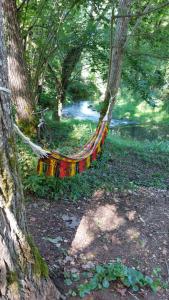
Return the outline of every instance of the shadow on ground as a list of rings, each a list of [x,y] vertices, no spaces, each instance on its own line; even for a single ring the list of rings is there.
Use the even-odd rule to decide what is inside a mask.
[[[145,274],[150,275],[154,268],[160,267],[162,271],[163,280],[167,280],[169,275],[167,269],[169,262],[169,212],[168,208],[169,200],[169,191],[153,189],[154,188],[140,188],[135,191],[129,191],[110,193],[101,190],[97,190],[90,199],[82,200],[77,203],[67,202],[48,202],[44,200],[33,201],[27,205],[27,212],[29,229],[41,251],[43,256],[51,267],[55,269],[55,275],[56,284],[65,291],[67,290],[63,283],[63,272],[71,271],[79,273],[89,269],[97,264],[113,261],[118,257],[122,258],[122,262],[129,266],[133,266],[140,270]],[[113,300],[124,299],[134,299],[134,296],[129,294],[130,291],[126,291],[125,297],[121,297],[119,293],[115,295],[117,291],[113,286],[108,291],[100,292],[87,297],[86,300],[99,299]],[[157,300],[168,300],[169,291],[160,290],[156,296],[147,291],[137,296],[138,299]],[[78,299],[76,296],[68,299]]]

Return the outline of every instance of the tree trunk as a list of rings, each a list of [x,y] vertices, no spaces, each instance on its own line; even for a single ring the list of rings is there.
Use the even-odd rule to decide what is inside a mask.
[[[63,61],[62,68],[61,77],[62,78],[58,79],[58,76],[55,71],[50,64],[48,64],[48,68],[52,75],[55,80],[56,84],[57,95],[56,100],[56,106],[55,113],[57,122],[58,120],[59,122],[62,114],[62,107],[65,101],[66,93],[69,83],[71,76],[74,70],[76,65],[80,58],[83,48],[83,46],[77,46],[69,50],[66,56]]]
[[[12,92],[12,100],[15,106],[16,111],[17,115],[18,121],[26,123],[32,119],[32,114],[33,108],[31,90],[30,85],[30,81],[28,77],[28,73],[26,67],[22,42],[20,35],[19,24],[18,26],[17,15],[16,0],[5,0],[4,3],[5,16],[7,25],[8,47],[8,59],[9,81],[9,85]]]
[[[26,224],[24,206],[24,201],[21,182],[18,174],[17,157],[16,153],[14,131],[12,122],[10,97],[8,93],[0,90],[0,184],[0,254],[0,299],[5,300],[27,300],[58,299],[60,298],[60,294],[48,277],[48,270],[46,265],[39,253],[28,233]],[[8,88],[7,71],[7,62],[4,44],[2,9],[2,0],[0,0],[0,87]]]
[[[128,17],[120,17],[122,18],[117,18],[117,19],[114,38],[113,40],[113,44],[111,45],[111,49],[110,66],[106,92],[104,101],[105,103],[104,107],[101,113],[102,117],[103,117],[106,112],[108,108],[108,105],[110,105],[109,110],[109,114],[108,118],[110,122],[111,119],[113,106],[115,102],[119,86],[121,74],[122,61],[123,57],[125,43],[127,38],[127,34],[129,19]],[[118,13],[120,15],[128,15],[131,3],[131,0],[119,0]]]

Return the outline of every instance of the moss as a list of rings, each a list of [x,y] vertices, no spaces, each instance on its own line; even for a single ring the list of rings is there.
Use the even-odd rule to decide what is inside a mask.
[[[37,123],[35,119],[30,119],[32,120],[18,120],[17,124],[23,133],[27,135],[31,138],[35,137],[37,133],[36,130],[38,124]]]
[[[29,234],[27,237],[27,240],[31,249],[32,253],[34,257],[34,263],[33,270],[36,276],[40,277],[44,277],[47,278],[49,274],[48,267],[46,263],[43,259],[38,249],[35,245],[33,239]]]
[[[7,281],[8,285],[10,285],[14,283],[18,283],[18,276],[16,272],[14,271],[8,271],[7,274]]]

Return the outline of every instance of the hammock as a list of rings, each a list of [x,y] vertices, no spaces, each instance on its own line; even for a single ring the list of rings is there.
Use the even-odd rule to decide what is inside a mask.
[[[47,176],[56,176],[62,178],[67,177],[71,177],[78,173],[82,172],[89,168],[92,162],[96,160],[100,153],[106,137],[108,130],[108,123],[104,119],[98,126],[95,133],[89,141],[84,147],[82,151],[71,156],[66,156],[57,151],[53,151],[45,157],[39,159],[38,164],[37,171],[39,175],[44,174]]]
[[[108,117],[111,103],[110,103],[106,114],[102,121],[99,124],[94,134],[85,146],[83,150],[71,156],[66,156],[57,151],[50,152],[43,149],[39,146],[34,143],[26,136],[22,133],[16,124],[14,124],[14,128],[16,132],[22,139],[26,143],[32,148],[33,152],[40,156],[38,162],[37,171],[39,175],[44,174],[47,176],[56,176],[61,178],[73,176],[77,173],[81,173],[90,167],[91,163],[96,160],[100,153],[106,137],[108,130]],[[11,94],[11,91],[5,87],[0,87],[0,91]]]

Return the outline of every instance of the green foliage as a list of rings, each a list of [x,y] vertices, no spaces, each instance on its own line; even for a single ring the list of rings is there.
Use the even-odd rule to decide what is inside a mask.
[[[112,8],[117,11],[118,1],[113,2],[113,7],[106,1],[96,1],[91,5],[91,1],[69,1],[61,0],[54,2],[50,0],[46,2],[45,0],[22,2],[17,0],[17,5],[22,8],[18,11],[18,19],[20,23],[22,37],[25,50],[25,54],[32,80],[31,84],[36,96],[38,93],[39,103],[43,108],[47,106],[54,110],[56,100],[59,90],[58,86],[62,86],[65,81],[65,75],[68,74],[67,98],[69,101],[85,98],[94,99],[99,96],[99,87],[102,92],[107,80],[109,58],[110,38],[110,17]],[[115,107],[114,116],[118,117],[140,119],[147,122],[153,119],[156,122],[163,121],[168,122],[168,113],[169,109],[168,100],[168,84],[169,28],[167,9],[163,8],[147,15],[140,19],[140,24],[135,29],[136,18],[131,18],[129,25],[129,35],[125,49],[122,74],[121,87],[122,96]],[[147,1],[133,1],[132,6],[132,14],[136,14],[140,11],[144,10],[148,3]],[[81,47],[81,52],[77,59],[76,63],[72,66],[72,57],[77,48]],[[161,5],[162,0],[157,0],[154,6]],[[54,72],[49,71],[47,66],[49,62]],[[38,86],[39,82],[41,87],[41,92]],[[114,32],[115,26],[113,26],[113,36]]]
[[[78,199],[88,197],[96,190],[101,188],[107,191],[111,191],[115,189],[131,189],[140,186],[147,186],[167,189],[168,185],[167,181],[169,169],[169,145],[168,141],[162,140],[148,141],[144,139],[141,141],[134,140],[129,137],[124,137],[125,128],[123,128],[122,137],[115,133],[115,131],[110,132],[103,150],[103,152],[99,160],[93,164],[91,168],[82,173],[70,178],[66,178],[62,180],[58,178],[52,177],[39,176],[36,174],[37,158],[27,146],[18,141],[19,161],[24,189],[27,194],[31,193],[38,198],[46,198],[52,200],[65,200],[78,201]],[[58,149],[66,154],[78,151],[87,141],[93,132],[95,125],[89,122],[81,122],[68,120],[60,124],[58,128],[54,127],[51,133],[53,142],[51,149]],[[53,123],[50,124],[52,129]],[[146,137],[146,130],[145,132],[145,139]]]
[[[160,277],[155,278],[144,275],[143,273],[135,269],[122,264],[120,260],[117,260],[116,262],[103,265],[97,265],[95,269],[93,271],[93,275],[91,279],[86,283],[80,285],[78,289],[79,293],[79,296],[83,298],[84,296],[88,294],[92,291],[98,289],[105,289],[109,288],[111,282],[119,281],[125,286],[132,289],[135,292],[139,291],[140,288],[147,287],[151,288],[152,292],[157,292],[158,288],[162,286],[163,286],[163,284]],[[156,274],[157,275],[160,273]]]
[[[78,273],[74,272],[64,272],[64,279],[65,277],[64,283],[65,285],[70,286],[74,283],[72,282],[76,282],[80,280],[80,277]]]
[[[69,85],[68,92],[68,97],[73,101],[93,99],[95,99],[99,98],[100,94],[100,93],[95,84],[93,83],[95,82],[87,82],[78,80],[73,82]]]

